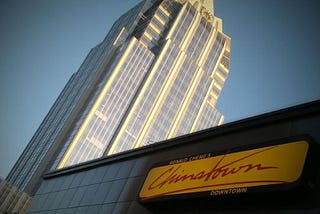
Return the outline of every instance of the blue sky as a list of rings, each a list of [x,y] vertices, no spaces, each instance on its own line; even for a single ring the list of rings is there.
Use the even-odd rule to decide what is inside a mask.
[[[0,176],[5,177],[33,135],[71,75],[77,71],[90,49],[103,39],[113,23],[119,16],[138,2],[137,0],[69,0],[65,1],[47,0],[5,0],[0,2],[0,96],[1,100],[0,111]],[[231,71],[217,106],[229,122],[282,108],[315,100],[320,99],[320,67],[319,63],[320,37],[320,29],[319,25],[320,15],[320,3],[316,0],[215,0],[215,12],[217,17],[223,18],[224,32],[232,38],[231,53]]]

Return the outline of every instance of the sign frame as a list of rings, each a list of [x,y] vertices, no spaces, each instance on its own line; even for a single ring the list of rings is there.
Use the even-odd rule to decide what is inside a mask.
[[[199,198],[203,197],[218,198],[222,198],[226,196],[250,195],[254,194],[263,193],[284,192],[296,190],[298,187],[302,187],[302,189],[311,188],[310,183],[311,178],[314,177],[310,165],[315,156],[310,154],[315,152],[315,144],[312,138],[307,135],[300,135],[298,136],[285,138],[269,141],[242,146],[236,146],[222,150],[189,156],[185,156],[172,160],[160,162],[152,165],[149,170],[140,189],[139,197],[139,201],[143,203],[148,202],[169,200],[176,199]],[[228,153],[230,155],[253,150],[269,147],[285,145],[294,143],[295,142],[305,142],[308,146],[305,156],[304,163],[302,166],[301,172],[299,176],[295,181],[275,184],[269,184],[257,186],[251,186],[239,188],[227,188],[223,189],[194,192],[188,192],[179,194],[157,195],[149,197],[143,197],[145,184],[151,171],[156,168],[185,163],[212,157],[218,157]]]

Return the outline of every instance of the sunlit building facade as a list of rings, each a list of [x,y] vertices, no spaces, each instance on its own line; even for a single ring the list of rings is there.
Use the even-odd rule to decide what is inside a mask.
[[[41,182],[41,176],[50,169],[59,169],[91,160],[151,144],[160,141],[221,124],[223,123],[223,116],[215,107],[217,101],[229,72],[230,46],[230,38],[222,32],[222,20],[214,16],[213,1],[175,0],[144,0],[124,14],[116,21],[103,41],[91,50],[77,72],[73,74],[27,146],[6,179],[10,183],[32,196],[37,189]]]
[[[136,148],[171,138],[222,124],[223,116],[215,107],[216,103],[229,72],[230,44],[230,38],[223,34],[221,20],[214,16],[212,4],[195,1],[165,1],[146,1],[141,3],[141,10],[130,10],[118,20],[114,27],[121,28],[120,32],[114,31],[115,35],[111,34],[108,36],[117,38],[108,54],[109,59],[103,68],[105,75],[101,81],[95,95],[87,107],[85,116],[78,122],[79,126],[69,138],[54,167],[61,168],[86,161]],[[129,29],[120,24],[128,17],[137,17],[133,26]],[[138,16],[134,15],[138,12]]]

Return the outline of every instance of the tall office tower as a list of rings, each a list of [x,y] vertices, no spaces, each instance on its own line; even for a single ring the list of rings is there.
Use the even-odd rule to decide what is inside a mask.
[[[214,16],[213,4],[212,0],[205,1],[185,0],[145,0],[120,17],[114,24],[105,39],[101,43],[91,50],[81,67],[71,78],[8,176],[7,180],[32,195],[40,181],[40,176],[51,167],[57,169],[150,144],[170,138],[218,125],[223,122],[223,116],[215,107],[216,103],[229,72],[230,38],[222,33],[222,20]]]
[[[70,137],[55,165],[60,168],[135,148],[221,124],[223,120],[222,114],[216,110],[215,105],[228,73],[230,45],[230,39],[222,33],[221,20],[214,17],[212,5],[206,4],[202,1],[154,1],[141,11],[134,24],[130,29],[123,27],[117,37],[112,49],[108,54],[108,59],[102,69],[105,74],[101,80],[100,85],[90,103],[86,108],[85,117],[79,121],[79,126]],[[129,11],[117,21],[121,23],[124,18],[135,16],[135,12]],[[117,22],[114,27],[120,27]]]

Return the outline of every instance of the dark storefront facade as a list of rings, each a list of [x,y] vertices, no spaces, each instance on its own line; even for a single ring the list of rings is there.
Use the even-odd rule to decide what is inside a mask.
[[[319,145],[320,141],[320,100],[243,120],[155,144],[139,149],[104,158],[61,170],[48,173],[44,176],[42,184],[34,197],[28,213],[257,213],[320,213]],[[205,164],[210,161],[216,163],[211,166]],[[281,172],[276,175],[268,173],[274,171]]]

